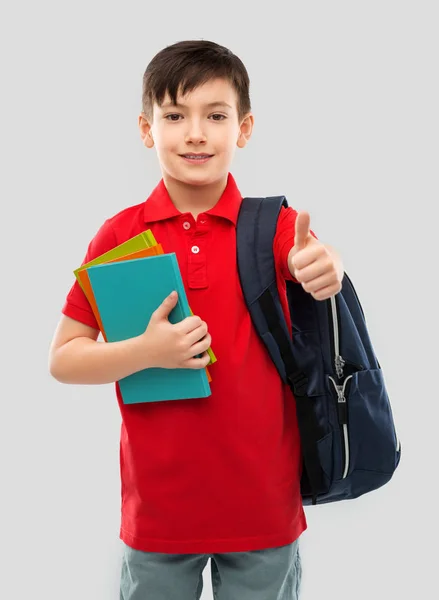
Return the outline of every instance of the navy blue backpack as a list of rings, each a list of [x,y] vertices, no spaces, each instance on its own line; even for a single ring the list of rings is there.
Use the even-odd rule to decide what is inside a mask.
[[[243,198],[237,225],[237,261],[243,294],[255,327],[266,347],[283,381],[289,385],[295,397],[303,460],[301,494],[304,505],[326,503],[355,498],[382,486],[390,480],[400,461],[401,446],[397,436],[382,371],[370,341],[363,311],[352,283],[345,272],[342,284],[342,289],[336,296],[324,301],[317,301],[297,283],[287,280],[287,293],[292,322],[292,339],[286,324],[277,289],[273,252],[273,241],[281,205],[288,206],[286,197],[281,196],[265,198]]]

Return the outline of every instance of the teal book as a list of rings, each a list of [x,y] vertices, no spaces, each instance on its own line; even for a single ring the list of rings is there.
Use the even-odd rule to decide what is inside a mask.
[[[178,263],[175,253],[159,255],[91,266],[87,269],[90,282],[108,342],[120,341],[140,335],[146,330],[152,314],[169,294],[175,289],[178,293],[178,303],[169,315],[169,322],[174,323],[180,322],[191,314]],[[118,380],[124,404],[208,397],[211,393],[210,387],[205,369],[174,369],[148,368]]]

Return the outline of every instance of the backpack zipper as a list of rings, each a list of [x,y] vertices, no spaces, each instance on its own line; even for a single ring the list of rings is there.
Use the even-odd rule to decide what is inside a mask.
[[[335,296],[331,296],[330,301],[331,310],[333,329],[334,355],[334,364],[336,373],[338,378],[341,379],[343,375],[343,369],[345,362],[343,358],[340,354],[339,345],[339,328],[337,310],[336,301]]]
[[[343,369],[346,364],[351,364],[361,370],[365,368],[361,365],[355,365],[349,361],[346,361],[340,354],[340,350],[339,346],[340,342],[338,316],[337,312],[336,297],[332,296],[330,300],[331,311],[333,327],[334,357],[335,370],[339,381],[343,376]],[[394,424],[394,429],[396,441],[396,451],[400,453],[401,445],[395,426]],[[337,391],[342,388],[344,393],[344,386],[351,376],[349,376],[344,383],[343,387],[336,384],[334,380],[330,377],[336,387]],[[364,313],[362,309],[357,296],[357,299],[361,309],[364,319]],[[381,368],[379,362],[377,367]],[[346,438],[346,432],[345,434],[345,440]]]
[[[336,373],[339,380],[343,379],[344,371],[344,367],[347,365],[354,367],[355,371],[362,370],[365,368],[363,365],[354,363],[351,361],[343,358],[340,353],[340,332],[337,309],[336,300],[335,296],[331,297],[330,314],[333,325],[333,335],[332,335],[334,350],[334,364]]]
[[[351,376],[346,379],[343,385],[338,385],[330,375],[329,377],[335,388],[337,395],[337,405],[338,419],[343,431],[342,440],[343,460],[344,464],[343,475],[343,480],[347,475],[350,455],[348,430],[347,419],[347,404],[344,392],[346,383]],[[330,312],[332,319],[332,324],[334,359],[334,363],[336,374],[340,381],[343,376],[343,368],[346,363],[340,353],[339,327],[336,300],[335,296],[330,297]]]
[[[350,457],[349,436],[347,418],[347,401],[345,392],[347,383],[349,382],[353,375],[349,375],[342,385],[338,385],[330,375],[329,378],[332,382],[335,388],[337,395],[337,402],[338,420],[343,430],[342,445],[344,453],[344,469],[342,479],[346,478],[349,469]]]

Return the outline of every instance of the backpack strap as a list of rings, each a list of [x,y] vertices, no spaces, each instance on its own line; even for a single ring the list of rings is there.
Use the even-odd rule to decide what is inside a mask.
[[[293,354],[291,337],[284,316],[277,286],[273,247],[279,213],[282,206],[289,206],[284,195],[264,198],[243,198],[237,222],[237,259],[239,276],[245,300],[254,325],[266,347],[284,383],[288,383],[294,394],[301,438],[302,452],[313,499],[311,503],[315,504],[317,493],[324,489],[323,477],[316,445],[319,429],[313,409],[312,399],[307,396],[308,380],[307,375],[298,366]]]
[[[242,289],[252,318],[284,383],[287,383],[287,377],[285,363],[290,361],[290,342],[288,329],[283,314],[279,312],[278,295],[273,250],[273,242],[276,230],[278,217],[282,205],[287,205],[285,196],[265,198],[244,198],[240,209],[237,226],[237,256],[238,268]]]

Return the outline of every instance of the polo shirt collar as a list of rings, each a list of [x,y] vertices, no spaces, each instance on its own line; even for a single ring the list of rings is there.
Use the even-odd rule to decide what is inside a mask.
[[[146,223],[165,220],[174,217],[183,215],[175,206],[172,201],[162,178],[145,202],[144,209],[144,219]],[[237,220],[242,198],[234,178],[229,172],[226,186],[221,196],[216,205],[205,213],[209,215],[218,216],[229,220],[236,226]]]

